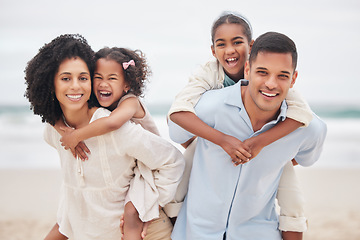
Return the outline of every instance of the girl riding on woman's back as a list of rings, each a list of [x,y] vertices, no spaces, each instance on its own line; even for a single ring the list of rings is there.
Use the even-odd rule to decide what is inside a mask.
[[[43,122],[47,122],[44,135],[46,141],[58,151],[60,157],[63,182],[57,217],[57,223],[45,239],[120,239],[122,235],[120,229],[120,219],[124,212],[125,201],[135,199],[137,193],[143,201],[147,195],[142,185],[136,192],[136,182],[134,178],[145,168],[144,178],[149,179],[153,192],[141,212],[146,219],[153,219],[159,215],[159,207],[171,200],[182,174],[183,164],[181,153],[168,142],[131,122],[125,122],[122,127],[109,133],[87,139],[86,144],[92,151],[88,161],[82,161],[78,158],[74,158],[70,151],[66,151],[60,144],[60,135],[53,127],[56,122],[62,122],[66,125],[77,129],[84,128],[90,123],[109,116],[110,112],[106,109],[96,107],[97,102],[92,90],[92,78],[94,70],[94,53],[83,37],[79,35],[61,35],[40,49],[38,54],[29,62],[25,72],[27,86],[26,95],[35,114],[40,115]],[[140,239],[140,231],[137,237],[129,239]]]
[[[145,129],[157,135],[160,135],[158,130],[148,110],[139,98],[143,93],[145,84],[151,72],[147,64],[144,54],[139,50],[134,51],[129,49],[115,47],[111,48],[105,47],[97,52],[95,55],[96,64],[94,73],[93,90],[99,104],[113,112],[107,117],[101,118],[82,128],[74,130],[60,128],[65,131],[61,140],[66,149],[69,148],[74,152],[75,147],[83,140],[110,132],[119,128],[126,122],[130,120],[135,123],[140,125]],[[138,189],[144,186],[140,176],[146,180],[145,186],[151,190],[150,185],[154,183],[151,171],[139,161],[135,170],[135,179],[130,186],[129,194],[127,196],[124,215],[124,233],[125,239],[137,239],[142,231],[142,237],[145,237],[147,226],[143,230],[143,221],[146,222],[152,219],[149,213],[155,210],[142,207],[146,204],[135,194],[133,189]],[[172,226],[166,215],[160,210],[160,218],[152,221],[147,238],[151,238],[154,234],[152,230],[159,229],[168,237],[163,239],[169,239],[171,234]],[[76,153],[86,159],[87,157],[82,149],[88,150],[84,144],[80,144]],[[148,199],[152,199],[148,195]]]

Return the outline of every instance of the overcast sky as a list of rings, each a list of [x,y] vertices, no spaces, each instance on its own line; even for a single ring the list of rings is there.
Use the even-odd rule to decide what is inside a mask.
[[[223,1],[201,0],[158,1],[116,0],[91,1],[87,0],[65,0],[61,1],[39,0],[0,0],[0,104],[27,104],[27,100],[23,97],[25,89],[23,72],[27,63],[37,52],[39,48],[60,34],[69,33],[80,33],[87,39],[95,51],[105,46],[116,46],[142,50],[146,55],[153,72],[145,97],[146,103],[171,103],[175,95],[186,83],[189,75],[201,64],[212,58],[210,47],[210,31],[213,21],[225,10],[236,11],[246,16],[252,24],[255,38],[266,31],[278,31],[286,34],[296,42],[299,54],[299,62],[298,66],[299,76],[295,86],[311,104],[324,103],[330,104],[341,103],[360,105],[360,77],[358,73],[360,50],[360,1],[354,0],[333,1],[299,0],[270,1],[266,0],[244,2],[239,0]]]

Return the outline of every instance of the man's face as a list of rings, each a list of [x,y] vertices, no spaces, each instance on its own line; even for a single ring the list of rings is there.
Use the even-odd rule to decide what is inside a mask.
[[[276,114],[280,107],[282,102],[287,95],[289,89],[292,88],[297,77],[297,71],[294,72],[294,68],[292,64],[292,57],[290,53],[282,53],[260,52],[250,67],[249,62],[246,63],[245,70],[245,79],[249,80],[248,93],[243,101],[248,107],[252,107],[257,111],[264,111],[270,114]]]

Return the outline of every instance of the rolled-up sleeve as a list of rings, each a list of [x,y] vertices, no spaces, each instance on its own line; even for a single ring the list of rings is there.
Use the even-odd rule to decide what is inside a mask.
[[[168,121],[169,131],[169,135],[172,141],[181,144],[187,141],[195,135],[185,130],[178,125],[173,122],[169,119]]]
[[[308,140],[302,144],[302,148],[299,151],[295,157],[295,159],[300,165],[305,166],[310,166],[314,164],[318,159],[322,151],[325,139],[327,132],[327,128],[326,124],[315,115],[314,115],[313,119],[310,123],[306,130],[306,131],[310,131],[309,136],[313,136],[306,139]]]
[[[185,163],[181,152],[169,142],[162,138],[145,130],[139,126],[131,123],[127,123],[122,128],[127,130],[123,131],[117,131],[114,141],[118,143],[116,145],[119,149],[116,151],[123,151],[128,155],[136,159],[141,163],[139,170],[143,172],[145,167],[149,168],[152,172],[155,186],[158,193],[158,199],[154,200],[158,202],[158,205],[163,206],[169,202],[174,198],[178,184],[180,183],[184,169]],[[138,191],[142,191],[143,189],[137,189],[133,188],[135,192]],[[132,137],[130,138],[124,137],[128,135]],[[134,197],[130,197],[130,199],[134,199]]]

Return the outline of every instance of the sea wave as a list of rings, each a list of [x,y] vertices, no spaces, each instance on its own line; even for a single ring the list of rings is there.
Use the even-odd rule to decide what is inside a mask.
[[[60,168],[59,161],[56,150],[46,144],[42,137],[44,125],[39,116],[34,116],[28,105],[27,106],[15,107],[0,108],[0,168]],[[360,168],[360,117],[324,117],[320,114],[318,114],[328,124],[328,134],[324,146],[323,152],[319,160],[313,167],[346,168]],[[166,114],[169,106],[162,106],[157,108],[151,105],[149,108],[153,116],[162,136],[169,141],[171,141],[168,135],[168,130],[166,120]],[[173,144],[181,149],[180,145]]]

